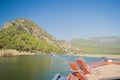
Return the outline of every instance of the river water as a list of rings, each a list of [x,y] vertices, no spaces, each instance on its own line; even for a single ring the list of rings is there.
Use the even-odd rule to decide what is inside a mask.
[[[60,55],[36,55],[32,56],[27,56],[11,57],[0,57],[0,80],[51,80],[57,72],[58,73],[59,73],[63,76],[67,76],[70,72],[69,62],[73,61],[75,62],[77,58],[81,57],[80,56],[76,56]],[[87,63],[95,61],[97,61],[101,60],[100,58],[90,57],[83,57],[87,62]]]

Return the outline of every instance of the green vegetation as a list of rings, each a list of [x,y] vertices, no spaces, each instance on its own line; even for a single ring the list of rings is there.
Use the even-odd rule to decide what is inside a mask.
[[[45,40],[43,38],[40,38],[33,35],[32,33],[34,33],[32,32],[35,28],[37,28],[37,30],[41,30],[38,27],[35,27],[35,25],[31,23],[31,24],[30,24],[30,22],[29,23],[26,23],[26,22],[25,23],[21,23],[21,24],[17,22],[15,22],[16,21],[12,22],[12,25],[9,25],[10,26],[4,29],[2,29],[0,30],[0,49],[8,50],[7,49],[14,49],[18,51],[27,51],[27,52],[45,52],[45,53],[56,52],[56,53],[64,53],[64,50],[55,44],[50,43]],[[39,34],[44,34],[45,36],[48,36],[49,38],[51,38],[50,34],[49,36],[47,35],[48,33],[44,31],[42,31],[43,33],[39,33]],[[30,30],[27,29],[30,29],[30,27],[32,28],[34,28],[34,29],[31,30],[31,33]],[[26,27],[26,28],[24,26],[26,25],[26,26],[29,26],[29,27]],[[24,27],[27,31],[24,30],[23,27]],[[29,33],[26,32],[29,31]],[[29,26],[29,25],[31,25],[31,26]],[[29,24],[29,25],[26,24]],[[34,26],[32,27],[32,26]],[[23,27],[22,27],[23,26]],[[44,34],[45,33],[45,34]],[[43,35],[42,36],[43,36]]]
[[[113,40],[109,39],[107,39],[107,41],[104,39],[99,38],[101,39],[96,38],[98,39],[75,39],[71,41],[72,46],[80,48],[83,53],[90,54],[114,54],[112,55],[116,54],[120,55],[120,41],[119,43],[120,40],[115,40],[117,39],[112,37]]]

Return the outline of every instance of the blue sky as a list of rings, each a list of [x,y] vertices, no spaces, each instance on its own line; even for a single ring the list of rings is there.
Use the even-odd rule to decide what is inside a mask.
[[[120,0],[0,0],[0,26],[2,27],[3,24],[8,21],[14,20],[17,18],[25,18],[29,19],[33,21],[39,25],[45,30],[52,35],[57,39],[72,40],[70,39],[77,38],[86,38],[100,36],[120,36]]]

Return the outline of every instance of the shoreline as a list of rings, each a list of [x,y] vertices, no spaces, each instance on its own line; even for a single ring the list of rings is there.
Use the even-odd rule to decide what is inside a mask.
[[[77,56],[90,57],[106,57],[111,58],[120,59],[120,55],[115,55],[107,54],[109,55],[105,54],[69,54],[73,56]]]
[[[0,50],[0,57],[8,57],[15,56],[28,55],[35,55],[35,53],[25,52],[20,52],[16,50],[11,50],[7,49],[9,50]],[[116,55],[108,54],[109,55],[105,54],[63,54],[66,55],[76,56],[80,56],[83,57],[81,56],[86,57],[103,57],[114,58],[112,59],[116,58],[114,59],[120,59],[120,55]]]

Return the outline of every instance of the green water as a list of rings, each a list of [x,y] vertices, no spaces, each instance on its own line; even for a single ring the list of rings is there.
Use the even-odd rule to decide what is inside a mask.
[[[74,61],[79,57],[72,56],[58,55],[53,56],[49,55],[36,55],[34,56],[27,56],[11,57],[0,57],[0,80],[51,80],[53,78],[56,73],[60,73],[61,75],[66,76],[68,75],[70,71],[69,62]],[[85,56],[85,60],[86,59],[88,63],[89,62],[100,60],[99,58],[87,58]]]

